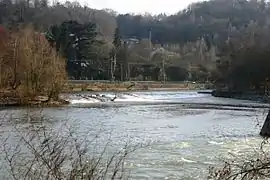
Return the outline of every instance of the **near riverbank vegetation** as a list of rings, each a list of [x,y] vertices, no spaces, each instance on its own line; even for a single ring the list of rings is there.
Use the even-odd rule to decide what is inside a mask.
[[[7,104],[4,102],[11,103],[22,105],[29,104],[49,103],[59,101],[59,94],[62,90],[63,86],[66,82],[67,78],[65,66],[65,61],[62,57],[58,55],[54,48],[49,44],[44,35],[36,31],[30,26],[21,27],[17,30],[12,29],[10,32],[5,32],[4,36],[1,37],[0,58],[0,98],[0,103]]]
[[[221,166],[215,167],[211,167],[209,170],[209,174],[208,179],[211,180],[261,180],[265,180],[270,178],[270,169],[269,148],[269,140],[263,140],[260,147],[259,147],[250,155],[247,154],[246,157],[239,157],[231,155],[231,158],[229,159],[224,160],[224,164]]]

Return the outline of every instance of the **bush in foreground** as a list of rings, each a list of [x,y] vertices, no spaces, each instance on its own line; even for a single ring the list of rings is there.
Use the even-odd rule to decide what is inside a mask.
[[[6,163],[1,162],[4,170],[4,173],[0,173],[0,178],[4,174],[6,179],[12,179],[16,180],[21,179],[26,179],[73,180],[79,179],[84,180],[107,179],[128,179],[129,173],[125,163],[129,155],[142,146],[138,144],[134,145],[127,143],[118,151],[109,150],[112,142],[108,141],[105,145],[100,146],[96,144],[96,141],[100,141],[98,134],[89,139],[89,136],[80,135],[75,131],[70,128],[62,128],[62,130],[53,130],[40,124],[34,124],[20,129],[14,128],[19,135],[14,138],[14,131],[12,137],[5,138],[2,135],[1,142],[2,146],[0,149]],[[38,120],[34,117],[28,116],[29,121],[43,121],[42,118]]]
[[[209,170],[209,174],[208,179],[213,180],[261,180],[270,179],[270,165],[269,146],[269,142],[268,140],[264,140],[261,145],[261,146],[256,149],[251,155],[247,153],[246,152],[245,157],[241,157],[233,156],[229,159],[225,161],[223,165],[220,167],[211,167]]]

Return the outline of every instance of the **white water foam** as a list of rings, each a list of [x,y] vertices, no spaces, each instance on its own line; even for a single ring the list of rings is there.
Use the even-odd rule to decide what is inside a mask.
[[[67,100],[72,104],[87,104],[94,103],[98,103],[101,101],[94,99],[73,99],[71,100]]]
[[[182,156],[181,161],[188,163],[196,163],[196,161],[190,160],[183,157]]]
[[[200,94],[196,91],[180,91],[170,92],[166,92],[160,91],[162,92],[151,92],[139,93],[142,97],[158,99],[186,99],[195,98],[211,96],[208,94]]]
[[[200,98],[201,98],[207,95],[203,94],[199,94],[196,92],[183,92],[179,91],[181,92],[138,92],[132,93],[128,92],[118,93],[109,93],[105,92],[100,94],[78,94],[72,95],[68,98],[69,100],[68,101],[72,104],[80,104],[101,103],[114,103],[112,102],[124,103],[128,102],[130,103],[135,102],[133,103],[143,102],[148,103],[157,102],[161,103],[166,102],[178,102],[188,101],[189,99]]]
[[[220,142],[212,141],[208,141],[209,144],[216,145],[223,145],[224,143],[225,142]]]
[[[133,94],[125,94],[121,95],[115,99],[115,102],[154,102],[158,100],[150,98],[146,98]]]

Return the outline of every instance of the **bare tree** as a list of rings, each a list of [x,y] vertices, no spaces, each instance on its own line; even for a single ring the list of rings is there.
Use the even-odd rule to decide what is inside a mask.
[[[65,60],[59,56],[49,44],[43,35],[34,31],[32,27],[27,27],[18,32],[10,34],[9,40],[3,46],[5,47],[0,49],[0,54],[4,54],[0,57],[1,63],[1,84],[3,88],[13,93],[15,97],[20,99],[22,104],[26,100],[33,99],[40,95],[47,96],[49,101],[51,99],[56,100],[58,99],[58,95],[62,89],[66,79]]]

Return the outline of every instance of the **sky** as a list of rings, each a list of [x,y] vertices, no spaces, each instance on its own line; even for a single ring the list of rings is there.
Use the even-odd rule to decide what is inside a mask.
[[[146,12],[150,13],[154,15],[155,14],[165,13],[169,15],[172,14],[176,13],[181,10],[185,8],[190,4],[194,2],[198,2],[200,0],[88,0],[82,1],[84,0],[78,0],[83,4],[85,4],[92,8],[99,9],[103,9],[107,8],[116,11],[121,14],[128,13],[142,14]]]

